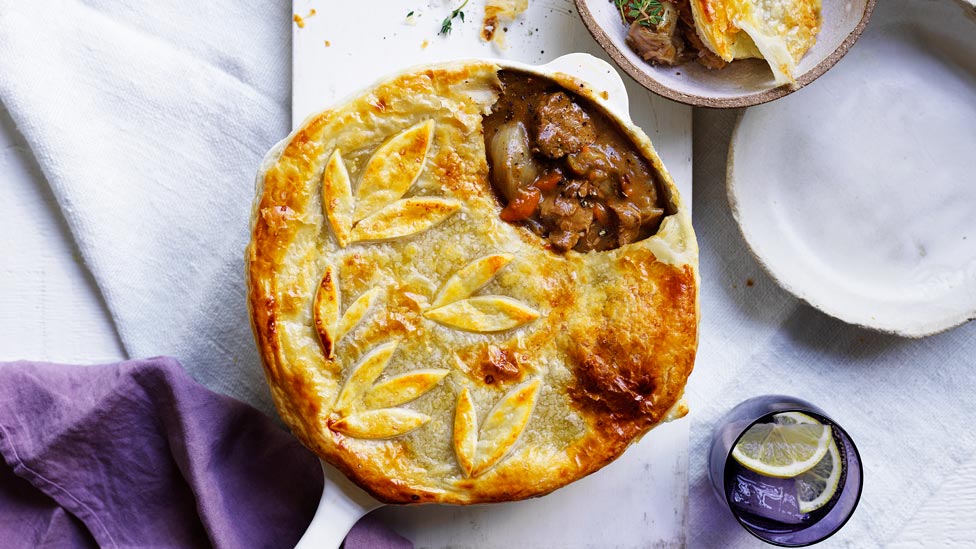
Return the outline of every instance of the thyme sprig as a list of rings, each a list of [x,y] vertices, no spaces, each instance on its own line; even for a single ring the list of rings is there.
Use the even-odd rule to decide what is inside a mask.
[[[614,3],[620,13],[622,20],[626,23],[636,22],[640,25],[646,27],[656,27],[662,22],[664,14],[664,8],[661,3],[661,0],[614,0]]]
[[[451,33],[453,20],[458,17],[462,23],[464,20],[464,14],[463,9],[467,4],[469,0],[465,0],[459,7],[451,12],[449,16],[442,21],[441,28],[438,34],[441,35],[447,35]]]

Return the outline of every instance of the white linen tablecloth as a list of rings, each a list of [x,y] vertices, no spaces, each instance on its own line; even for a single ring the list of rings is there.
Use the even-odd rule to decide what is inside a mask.
[[[129,356],[175,355],[201,383],[274,414],[250,333],[243,284],[243,259],[255,170],[262,156],[289,128],[290,56],[290,4],[225,0],[146,3],[79,0],[24,2],[0,0],[0,100],[23,134],[53,190],[86,263],[102,291]],[[896,543],[904,527],[923,516],[927,499],[960,468],[974,461],[976,444],[967,407],[976,391],[976,325],[971,324],[922,340],[908,340],[854,328],[816,311],[779,288],[750,256],[725,201],[725,155],[736,112],[696,111],[694,129],[694,218],[701,249],[702,313],[700,354],[688,389],[692,410],[689,547],[733,547],[759,544],[733,521],[712,495],[704,465],[713,422],[737,402],[759,394],[781,392],[809,399],[841,422],[858,444],[865,467],[865,492],[852,521],[829,543],[863,547]]]

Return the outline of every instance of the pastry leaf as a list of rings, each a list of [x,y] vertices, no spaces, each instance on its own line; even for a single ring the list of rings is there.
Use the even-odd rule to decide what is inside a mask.
[[[387,408],[400,405],[418,398],[436,386],[450,371],[445,369],[421,369],[405,373],[391,378],[372,387],[366,396],[364,401],[367,408]]]
[[[428,151],[433,138],[435,124],[432,119],[413,126],[394,136],[376,150],[364,168],[356,194],[356,205],[353,220],[359,221],[376,212],[402,197],[423,171]]]
[[[458,271],[443,285],[431,306],[434,309],[471,296],[491,280],[502,269],[511,262],[514,257],[510,254],[493,254],[474,261]]]
[[[425,317],[444,325],[461,330],[480,333],[504,331],[523,325],[536,319],[540,316],[537,311],[510,297],[489,295],[490,296],[478,296],[454,302],[438,308],[431,309],[424,313]]]
[[[355,302],[353,302],[343,315],[337,326],[336,337],[337,341],[343,337],[359,323],[371,307],[381,292],[381,288],[374,288],[362,294]]]
[[[476,458],[470,474],[473,478],[480,475],[500,461],[509,453],[522,434],[534,410],[541,384],[540,380],[535,379],[512,389],[488,414],[482,424],[477,445]]]
[[[356,413],[339,419],[330,425],[332,430],[357,438],[378,439],[394,437],[407,433],[427,423],[431,418],[424,414],[401,408],[389,408],[391,409],[374,410]]]
[[[419,197],[400,200],[360,221],[352,230],[352,241],[373,241],[388,240],[407,236],[425,231],[441,222],[456,212],[460,207],[460,203],[453,200],[436,197]]]
[[[386,367],[398,343],[394,341],[379,346],[364,356],[352,372],[339,394],[334,409],[341,415],[347,414],[370,388]]]
[[[322,204],[324,213],[331,225],[340,247],[344,247],[349,243],[354,205],[349,176],[342,158],[340,150],[336,149],[331,156],[324,170],[322,185]]]
[[[476,412],[468,388],[464,388],[458,398],[454,421],[453,440],[456,456],[464,475],[470,477],[475,463],[478,441]]]
[[[334,358],[335,345],[338,340],[336,333],[338,325],[340,309],[340,296],[336,270],[329,264],[325,272],[314,299],[313,314],[313,320],[321,342],[326,357],[330,359]]]

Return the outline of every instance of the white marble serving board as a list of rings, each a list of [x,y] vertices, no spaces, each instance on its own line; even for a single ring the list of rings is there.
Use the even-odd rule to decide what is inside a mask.
[[[585,52],[610,61],[584,28],[570,0],[531,0],[529,10],[508,28],[506,50],[482,41],[479,36],[484,9],[484,0],[471,0],[464,10],[466,21],[454,20],[450,36],[437,35],[443,18],[462,2],[383,0],[368,2],[330,2],[326,0],[296,0],[293,9],[305,26],[293,25],[293,124],[380,78],[414,65],[453,59],[500,58],[541,65],[567,53]],[[678,547],[684,545],[687,504],[688,420],[658,427],[610,466],[549,496],[522,502],[466,507],[431,506],[382,508],[375,513],[420,547]],[[691,109],[649,93],[621,72],[630,98],[631,117],[650,137],[687,201],[691,199]]]

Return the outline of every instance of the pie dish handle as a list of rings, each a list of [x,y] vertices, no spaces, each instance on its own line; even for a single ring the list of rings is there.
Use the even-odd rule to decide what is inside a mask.
[[[597,96],[597,100],[606,104],[619,114],[629,120],[629,101],[627,92],[624,82],[615,68],[605,61],[587,53],[572,53],[559,57],[544,65],[537,68],[549,72],[562,72],[576,77],[593,85],[603,87],[602,91],[606,92],[606,97]]]
[[[338,548],[355,523],[363,516],[382,505],[345,477],[342,473],[325,463],[321,462],[324,475],[323,493],[313,519],[296,546],[296,549],[329,549]]]

